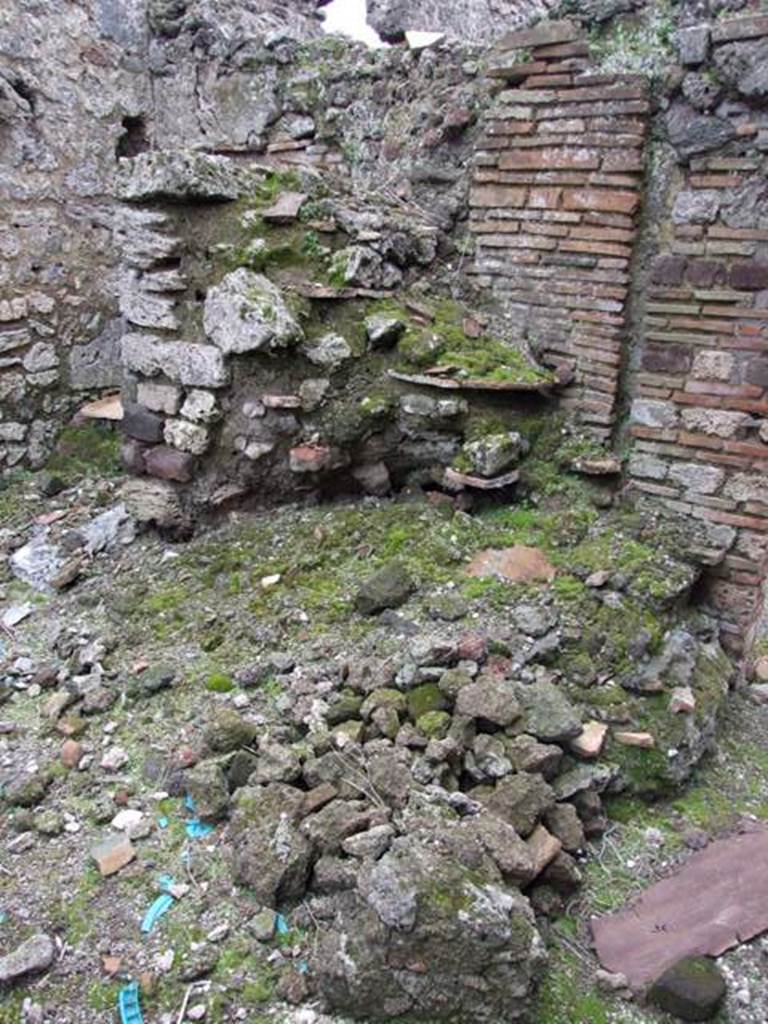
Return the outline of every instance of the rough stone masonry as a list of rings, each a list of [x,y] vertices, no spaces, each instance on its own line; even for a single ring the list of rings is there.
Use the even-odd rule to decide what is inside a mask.
[[[554,400],[581,428],[607,446],[620,442],[635,493],[706,526],[707,597],[720,612],[725,637],[735,651],[750,645],[759,633],[766,560],[766,265],[766,17],[754,4],[682,4],[667,25],[644,3],[488,4],[480,22],[422,5],[371,4],[371,19],[385,37],[397,41],[409,27],[445,31],[445,41],[423,51],[374,51],[322,37],[315,3],[218,5],[215,18],[205,2],[111,0],[50,9],[16,0],[0,15],[0,128],[3,144],[2,297],[0,301],[0,442],[3,467],[43,464],[61,425],[86,395],[126,383],[125,431],[142,449],[129,453],[136,471],[165,481],[164,501],[183,507],[186,490],[226,495],[227,467],[213,480],[208,469],[223,443],[263,460],[274,440],[231,420],[247,364],[201,337],[200,304],[221,273],[202,268],[187,282],[182,269],[197,228],[206,223],[208,257],[233,239],[222,207],[240,203],[247,186],[221,182],[260,164],[276,170],[311,168],[368,187],[367,208],[398,206],[421,222],[418,239],[394,241],[390,214],[341,223],[358,261],[320,282],[395,297],[421,280],[476,289],[469,310],[504,319],[502,334],[559,384]],[[261,494],[298,474],[343,470],[381,481],[399,472],[386,462],[404,435],[350,454],[346,438],[330,439],[295,415],[294,387],[275,392],[289,404],[268,414],[290,442],[258,486]],[[201,195],[180,180],[129,194],[124,181],[163,151],[211,161],[215,171]],[[457,471],[455,442],[441,428],[412,433],[413,446],[433,445],[434,461]],[[302,379],[304,407],[322,408],[326,368]],[[339,248],[323,235],[323,207],[311,211],[313,246]],[[643,53],[666,53],[663,75]],[[432,406],[425,420],[435,426],[443,414]]]

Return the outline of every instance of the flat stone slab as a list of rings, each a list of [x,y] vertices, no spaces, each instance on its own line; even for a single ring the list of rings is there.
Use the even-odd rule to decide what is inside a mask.
[[[444,476],[444,485],[451,490],[461,490],[467,487],[482,490],[493,490],[513,485],[519,481],[519,472],[515,470],[496,477],[488,478],[473,475],[465,474],[451,468],[446,468]]]
[[[449,390],[464,390],[506,392],[524,392],[547,393],[556,385],[556,381],[527,382],[523,381],[500,381],[477,379],[457,379],[449,377],[434,375],[430,375],[429,371],[423,374],[410,374],[389,369],[388,374],[393,379],[412,384]]]
[[[630,906],[618,912],[591,920],[591,929],[597,954],[605,970],[625,974],[633,990],[640,991],[682,958],[693,955],[719,956],[725,951],[768,930],[768,824],[757,822],[748,824],[741,833],[712,843],[703,850],[692,855],[676,873],[649,888]]]

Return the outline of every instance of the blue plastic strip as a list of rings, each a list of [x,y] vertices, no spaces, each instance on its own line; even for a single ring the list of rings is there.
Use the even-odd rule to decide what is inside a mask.
[[[282,914],[278,913],[275,918],[277,934],[287,934],[290,932],[290,928],[286,919]]]
[[[158,828],[165,829],[169,826],[169,820],[167,817],[163,816],[157,819]]]
[[[167,874],[163,874],[158,877],[157,881],[160,888],[166,892],[171,892],[176,883],[174,878]]]
[[[184,799],[184,805],[186,809],[193,813],[196,811],[196,806],[194,800],[190,794],[187,794]]]
[[[185,824],[187,835],[191,838],[201,838],[210,834],[214,829],[212,825],[201,822],[198,818],[194,818],[188,820]]]
[[[157,897],[148,910],[141,924],[141,932],[146,933],[151,932],[155,924],[160,917],[167,912],[174,903],[174,899],[171,895],[166,893]]]
[[[121,1024],[144,1024],[143,1016],[141,1010],[139,1000],[139,984],[134,982],[121,989],[118,996],[118,1008],[120,1014]]]

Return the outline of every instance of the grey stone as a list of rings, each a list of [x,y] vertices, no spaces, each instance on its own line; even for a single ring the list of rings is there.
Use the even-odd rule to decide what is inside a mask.
[[[297,752],[288,745],[273,742],[260,744],[258,762],[254,777],[255,781],[262,784],[273,782],[296,782],[301,776],[301,762]]]
[[[224,386],[228,382],[229,376],[221,351],[213,345],[175,341],[167,341],[152,334],[124,334],[121,343],[121,357],[126,369],[150,377],[163,374],[176,383],[187,386],[216,388]]]
[[[56,947],[52,939],[47,935],[39,933],[30,937],[5,956],[0,958],[0,984],[8,984],[31,974],[37,974],[47,970],[53,963],[56,953]]]
[[[215,753],[229,753],[241,747],[254,746],[257,740],[258,727],[231,709],[223,708],[216,713],[206,727],[204,735],[205,741],[209,749]]]
[[[184,783],[186,791],[193,799],[198,817],[203,821],[216,822],[226,817],[229,810],[230,795],[226,777],[221,767],[213,763],[204,763],[189,769],[184,776]]]
[[[368,830],[349,837],[341,842],[342,851],[348,855],[364,859],[378,859],[389,847],[395,834],[393,826],[389,824],[375,826]]]
[[[171,527],[183,525],[185,518],[177,494],[171,484],[158,480],[131,479],[125,483],[121,491],[121,496],[127,510],[138,522],[153,523],[161,527]]]
[[[172,416],[178,412],[181,399],[181,389],[174,385],[161,384],[150,381],[140,381],[137,390],[137,404],[152,411]]]
[[[398,318],[378,314],[367,317],[364,322],[367,340],[372,348],[386,348],[395,344],[406,329],[406,324]]]
[[[529,904],[517,891],[505,891],[497,882],[498,874],[491,861],[481,858],[472,872],[456,856],[411,836],[397,839],[380,859],[363,865],[359,873],[359,894],[352,894],[342,905],[331,927],[323,930],[311,965],[321,993],[334,1012],[376,1019],[396,1017],[487,1021],[517,1019],[523,1012],[540,965],[539,942]],[[417,971],[392,968],[399,965],[423,964]]]
[[[244,268],[240,268],[226,275],[219,284],[209,289],[204,304],[203,323],[206,336],[225,354],[281,349],[301,340],[303,333],[299,325],[290,313],[278,288],[264,276]]]
[[[677,38],[680,61],[683,65],[689,66],[701,64],[706,60],[709,52],[710,38],[710,27],[706,23],[685,28],[678,31]]]
[[[555,616],[550,609],[532,604],[521,604],[514,607],[513,616],[515,626],[528,636],[535,638],[540,638],[547,634],[556,624]]]
[[[507,680],[488,677],[483,678],[461,687],[457,695],[455,708],[456,714],[486,722],[501,727],[509,726],[520,717],[521,709],[518,702],[515,684]]]
[[[705,956],[688,956],[671,967],[651,986],[648,998],[652,1004],[682,1020],[695,1022],[711,1020],[716,1014],[726,995],[726,983],[723,974],[715,961]]]
[[[149,443],[157,443],[163,440],[163,430],[164,422],[163,417],[156,414],[135,403],[123,400],[123,418],[121,422],[121,429],[127,436]]]
[[[207,423],[216,419],[219,413],[217,398],[212,392],[200,389],[195,389],[188,392],[181,408],[181,415],[187,419],[197,423]],[[175,409],[168,414],[173,415]]]
[[[313,855],[311,842],[298,828],[297,824],[304,799],[303,791],[276,782],[265,787],[245,787],[238,790],[234,798],[234,806],[230,827],[233,872],[235,880],[251,889],[256,899],[268,907],[275,907],[287,901],[300,899],[304,894],[310,873]]]
[[[525,731],[545,743],[563,742],[576,736],[581,732],[582,726],[580,716],[567,697],[558,686],[547,682],[537,682],[530,685],[520,685],[516,687],[516,694],[524,712]]]
[[[185,419],[168,419],[164,424],[163,437],[167,445],[178,450],[187,452],[193,455],[201,455],[209,448],[210,438],[208,429],[201,424],[192,423]]]
[[[164,199],[194,201],[215,201],[236,199],[239,193],[234,166],[227,158],[196,152],[175,150],[146,152],[131,159],[121,159],[118,164],[116,188],[121,198],[130,202]]]
[[[684,463],[672,462],[669,467],[668,477],[694,492],[701,494],[714,494],[725,480],[725,472],[722,468],[699,463]]]
[[[519,459],[524,450],[524,444],[519,432],[507,432],[487,435],[474,441],[467,442],[463,447],[463,453],[469,460],[474,471],[480,475],[488,478],[496,476],[516,463]]]
[[[351,357],[352,351],[349,345],[341,335],[332,332],[307,342],[302,347],[302,351],[313,364],[331,370],[338,368],[341,364]]]
[[[489,811],[512,826],[520,836],[527,837],[542,817],[555,803],[555,793],[540,775],[522,773],[503,778],[489,795],[479,795],[479,799],[486,805]]]
[[[328,272],[332,280],[340,280],[344,286],[355,286],[374,289],[385,289],[392,288],[400,284],[403,276],[401,271],[391,263],[387,261],[374,249],[368,246],[358,245],[338,250],[334,255]]]
[[[355,597],[355,610],[361,614],[372,615],[389,608],[397,608],[406,602],[415,589],[415,585],[407,570],[399,561],[393,561],[386,565],[362,584]]]
[[[638,425],[657,428],[672,427],[676,426],[678,422],[678,411],[673,403],[652,399],[634,399],[631,408],[631,421]]]
[[[715,116],[700,114],[691,106],[681,103],[672,107],[666,116],[666,125],[669,139],[682,162],[687,162],[691,156],[722,147],[736,137],[736,130],[731,122]]]
[[[717,217],[720,205],[721,196],[719,191],[714,189],[701,189],[697,190],[682,190],[676,197],[672,212],[672,220],[676,223],[686,223],[703,224],[712,223]]]

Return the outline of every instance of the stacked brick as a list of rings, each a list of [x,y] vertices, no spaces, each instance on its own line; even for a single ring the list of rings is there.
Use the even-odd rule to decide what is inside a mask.
[[[470,198],[471,229],[476,237],[476,283],[492,291],[513,322],[545,360],[573,370],[573,381],[562,402],[599,439],[608,440],[614,421],[626,325],[632,249],[641,197],[644,143],[650,114],[646,80],[641,76],[589,74],[587,44],[578,25],[565,19],[514,32],[502,40],[488,74],[505,82],[489,114],[476,154]]]
[[[718,564],[711,570],[709,597],[721,614],[732,649],[741,649],[759,615],[768,551],[768,205],[760,199],[765,195],[767,111],[732,103],[730,142],[713,152],[693,158],[682,167],[683,183],[670,203],[670,218],[661,225],[661,237],[669,240],[651,266],[651,277],[645,300],[639,366],[631,379],[634,395],[630,429],[634,442],[629,468],[636,487],[674,511],[701,520],[720,549]],[[768,17],[722,21],[712,31],[716,57],[718,44],[768,33]]]

